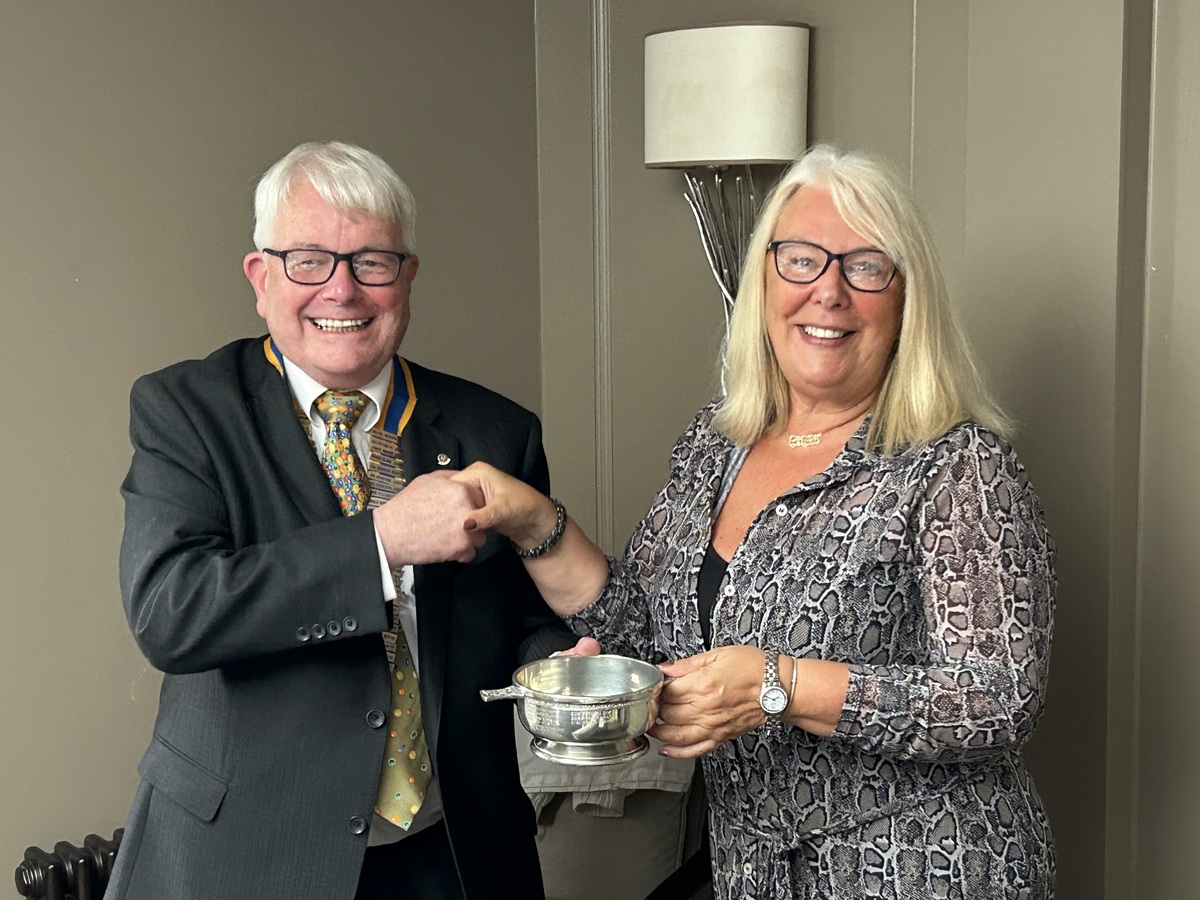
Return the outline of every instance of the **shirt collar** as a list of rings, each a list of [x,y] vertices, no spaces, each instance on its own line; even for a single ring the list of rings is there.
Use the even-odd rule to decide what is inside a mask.
[[[321,385],[288,359],[280,354],[285,370],[287,383],[299,408],[305,411],[309,419],[315,424],[320,421],[313,408],[314,401],[328,389]],[[370,430],[379,420],[391,381],[393,365],[390,359],[379,373],[365,387],[357,388],[367,397],[368,402],[355,427]]]

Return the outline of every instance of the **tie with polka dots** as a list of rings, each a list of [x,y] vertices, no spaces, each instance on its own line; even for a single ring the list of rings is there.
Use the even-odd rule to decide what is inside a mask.
[[[430,757],[422,725],[417,676],[412,654],[397,615],[393,612],[392,631],[383,635],[391,672],[390,687],[392,707],[375,811],[391,822],[407,830],[423,801],[431,776]],[[326,427],[326,435],[322,450],[322,462],[344,515],[355,515],[368,507],[370,492],[366,474],[350,438],[350,432],[365,407],[366,397],[359,392],[341,392],[327,391],[317,399],[315,406]]]
[[[407,831],[423,801],[431,776],[429,752],[423,728],[417,677],[411,652],[397,616],[393,611],[393,632],[384,635],[392,670],[391,693],[392,708],[388,723],[389,727],[375,812]]]

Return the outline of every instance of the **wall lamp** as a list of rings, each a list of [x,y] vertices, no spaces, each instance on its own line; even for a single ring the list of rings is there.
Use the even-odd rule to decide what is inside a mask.
[[[802,154],[807,144],[807,90],[810,27],[806,24],[789,22],[746,22],[652,32],[645,37],[645,165],[651,167],[684,169],[685,198],[695,218],[707,260],[722,293],[727,324],[736,297],[742,260],[758,208],[752,165],[789,163]],[[744,167],[735,175],[728,170],[734,166]]]

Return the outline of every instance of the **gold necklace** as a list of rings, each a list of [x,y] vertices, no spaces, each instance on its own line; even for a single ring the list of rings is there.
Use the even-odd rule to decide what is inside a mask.
[[[814,446],[820,443],[823,433],[800,434],[793,434],[788,436],[788,444],[789,448],[804,448]]]
[[[861,413],[852,418],[834,426],[822,432],[803,434],[788,434],[788,446],[793,449],[813,447],[820,443],[824,434],[837,430],[861,417]]]

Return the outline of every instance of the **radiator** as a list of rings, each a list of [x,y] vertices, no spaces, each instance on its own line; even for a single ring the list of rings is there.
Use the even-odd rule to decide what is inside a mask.
[[[117,829],[110,840],[95,834],[87,835],[81,848],[63,840],[55,844],[53,852],[48,852],[39,847],[26,848],[23,860],[14,872],[18,895],[35,900],[100,900],[104,895],[124,829]]]

